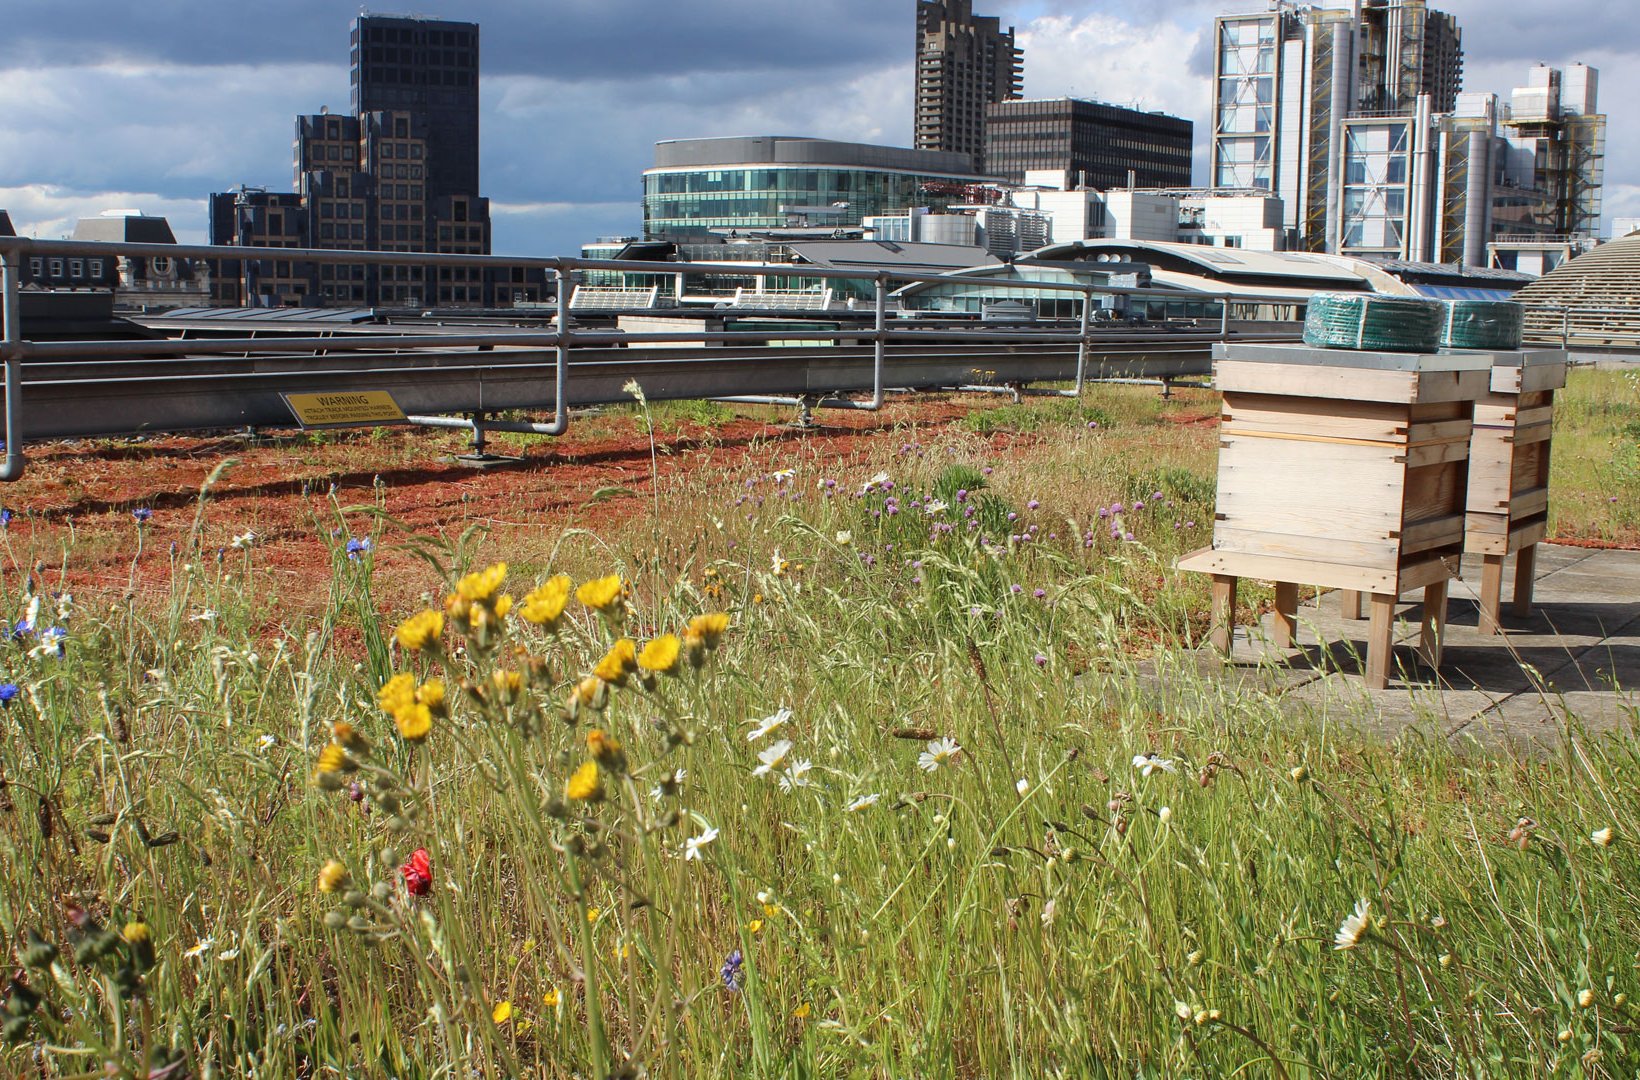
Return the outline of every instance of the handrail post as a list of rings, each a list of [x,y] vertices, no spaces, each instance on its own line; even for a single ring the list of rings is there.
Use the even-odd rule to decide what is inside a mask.
[[[1086,373],[1090,344],[1089,339],[1091,323],[1091,313],[1094,291],[1090,286],[1083,291],[1079,335],[1077,366],[1073,395],[1079,398],[1083,395],[1086,379]]]
[[[1220,336],[1221,342],[1228,342],[1230,330],[1230,309],[1228,296],[1224,296],[1220,298],[1221,305]]]
[[[564,434],[569,424],[568,385],[568,367],[573,335],[572,322],[569,310],[572,287],[571,280],[573,266],[561,262],[554,270],[557,292],[557,309],[558,339],[556,347],[555,392],[555,414],[546,433],[555,436]]]
[[[21,358],[16,354],[22,339],[20,292],[20,256],[10,251],[0,252],[0,311],[4,319],[3,335],[0,339],[0,355],[4,361],[5,396],[4,411],[4,459],[0,466],[0,483],[20,480],[27,465],[22,451]]]
[[[879,272],[875,281],[874,352],[873,382],[874,388],[871,409],[876,410],[881,408],[885,400],[884,383],[884,368],[886,335],[887,277]]]

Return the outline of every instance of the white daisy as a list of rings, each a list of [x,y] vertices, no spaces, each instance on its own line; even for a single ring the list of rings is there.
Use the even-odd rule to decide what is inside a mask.
[[[855,799],[845,808],[847,812],[857,812],[874,805],[879,801],[881,797],[880,793],[872,793]]]
[[[1137,754],[1132,761],[1133,768],[1141,770],[1142,776],[1148,778],[1158,769],[1169,773],[1176,772],[1176,766],[1173,760],[1162,758],[1154,754]]]
[[[277,741],[276,736],[270,733],[260,736],[258,740],[258,748],[264,750],[271,748]]]
[[[220,961],[230,961],[235,959],[241,954],[241,949],[237,946],[224,951],[217,956]]]
[[[1334,946],[1335,950],[1344,950],[1353,948],[1359,944],[1369,925],[1370,902],[1363,899],[1358,901],[1352,914],[1346,917],[1336,933]]]
[[[231,541],[231,546],[236,549],[246,549],[252,547],[257,539],[256,534],[248,530],[244,533],[233,537]]]
[[[793,468],[777,471],[771,474],[770,479],[778,483],[784,483],[794,478],[796,474],[796,470]]]
[[[700,850],[719,836],[719,830],[715,827],[709,827],[699,835],[685,839],[684,852],[685,861],[701,859]]]
[[[192,947],[184,952],[184,957],[188,959],[195,959],[205,954],[212,948],[214,943],[212,939],[208,937],[200,940]]]
[[[919,756],[917,765],[924,770],[931,773],[953,760],[963,750],[952,738],[940,738],[929,741],[927,747]]]
[[[189,617],[189,621],[196,622],[209,622],[214,620],[218,617],[215,611],[207,609],[199,613]]]
[[[926,514],[931,515],[939,514],[947,509],[948,505],[944,501],[930,498],[924,505],[924,510]]]
[[[804,758],[793,761],[787,770],[779,776],[779,783],[783,792],[789,793],[797,788],[807,786],[810,782],[807,778],[807,774],[812,768],[812,763]]]
[[[835,535],[836,543],[842,546],[849,546],[852,542],[852,533],[848,530],[839,530]]]
[[[747,736],[747,742],[754,742],[769,734],[789,721],[794,713],[788,708],[783,707],[775,713],[758,721],[753,721],[757,726]]]
[[[782,739],[759,753],[760,765],[753,770],[753,776],[763,776],[773,771],[783,763],[793,748],[793,744],[790,740]]]
[[[1610,827],[1606,827],[1595,831],[1591,835],[1591,842],[1598,846],[1604,847],[1610,846],[1614,838],[1614,830]]]
[[[885,483],[889,480],[889,475],[885,472],[879,472],[865,483],[861,489],[862,493],[869,492],[874,488]]]

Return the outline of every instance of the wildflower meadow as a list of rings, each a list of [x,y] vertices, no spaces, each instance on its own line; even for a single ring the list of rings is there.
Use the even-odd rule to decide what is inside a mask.
[[[482,521],[414,531],[391,517],[370,490],[306,493],[294,517],[322,566],[311,605],[264,601],[291,580],[263,546],[268,522],[243,520],[207,485],[192,506],[119,511],[136,553],[126,587],[66,590],[77,547],[33,540],[26,507],[7,507],[0,617],[0,929],[6,941],[0,1074],[36,1077],[975,1077],[1630,1077],[1640,1072],[1640,740],[1565,727],[1552,746],[1488,750],[1417,728],[1392,743],[1202,662],[1206,587],[1170,567],[1212,532],[1214,442],[1142,387],[1096,387],[1085,398],[984,409],[957,423],[899,425],[868,453],[838,460],[797,439],[749,446],[736,466],[635,483],[606,529],[533,522],[530,542],[509,550]],[[1618,404],[1568,408],[1563,501],[1586,534],[1629,528],[1640,480],[1620,471],[1640,401],[1605,373],[1577,372],[1569,400]],[[185,537],[172,546],[147,539],[170,518]],[[1249,587],[1245,619],[1270,598]]]

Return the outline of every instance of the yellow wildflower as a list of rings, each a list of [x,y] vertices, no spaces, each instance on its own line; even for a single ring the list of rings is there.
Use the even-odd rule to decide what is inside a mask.
[[[561,999],[559,990],[555,987],[548,989],[543,997],[543,1002],[546,1007],[557,1009]]]
[[[601,729],[594,729],[588,733],[587,740],[590,753],[596,762],[607,767],[613,767],[617,761],[624,760],[624,755],[620,743]]]
[[[128,944],[137,945],[149,942],[151,938],[151,931],[147,924],[140,922],[128,922],[123,929],[122,937]]]
[[[414,675],[407,673],[401,673],[394,676],[379,689],[377,696],[378,703],[385,713],[391,714],[404,705],[414,701],[416,685]]]
[[[771,918],[777,915],[780,909],[778,905],[765,903],[763,909],[765,916]]]
[[[583,583],[576,592],[577,597],[583,605],[606,615],[618,606],[625,591],[619,575],[612,574],[608,576]]]
[[[754,919],[747,924],[747,928],[750,933],[755,935],[760,932],[764,925],[764,920],[760,919]]]
[[[504,582],[507,572],[507,563],[501,562],[492,565],[481,572],[470,573],[457,582],[456,593],[458,597],[471,603],[483,603],[491,600]]]
[[[513,1015],[513,1007],[510,1001],[503,1001],[496,1004],[492,1010],[492,1022],[498,1026],[506,1024]]]
[[[513,670],[498,668],[491,672],[491,683],[502,703],[507,704],[515,702],[521,694],[523,682],[521,674]]]
[[[594,675],[605,682],[615,686],[625,686],[628,675],[637,668],[636,645],[630,638],[622,638],[616,642],[594,668]]]
[[[424,610],[399,624],[397,631],[397,638],[402,648],[409,652],[432,651],[439,645],[444,627],[444,616],[435,610]]]
[[[341,746],[331,742],[320,753],[317,764],[317,770],[320,774],[324,774],[354,771],[356,765]]]
[[[682,642],[676,635],[666,634],[647,643],[638,657],[638,663],[642,668],[659,673],[674,673],[678,666]]]
[[[349,870],[337,860],[331,859],[323,866],[318,877],[318,886],[321,892],[328,893],[334,893],[343,887],[349,880]]]
[[[571,579],[566,575],[559,574],[549,579],[524,597],[521,614],[526,621],[550,629],[555,629],[562,617],[571,587]]]
[[[590,708],[601,711],[607,702],[608,689],[606,684],[596,676],[588,676],[580,681],[572,692],[569,704],[569,710],[572,717],[582,708]]]
[[[613,947],[612,952],[614,960],[618,962],[630,957],[631,953],[631,947],[630,943],[622,942]]]
[[[431,711],[427,705],[413,701],[402,706],[393,713],[393,719],[402,738],[413,743],[420,743],[430,734],[432,722]]]
[[[416,691],[415,698],[416,702],[426,707],[433,716],[443,716],[447,712],[446,689],[441,679],[431,679],[426,682]]]
[[[586,917],[589,924],[596,924],[601,915],[600,909],[595,907],[589,907],[586,912]]]
[[[793,1011],[793,1016],[798,1019],[805,1019],[811,1014],[811,1007],[809,1003],[803,1002],[796,1007]]]
[[[514,602],[512,595],[507,594],[503,594],[495,600],[494,608],[497,618],[504,619],[512,609]]]
[[[686,639],[691,638],[698,639],[707,649],[715,649],[731,623],[728,613],[719,612],[698,616],[690,621],[686,634]]]
[[[333,735],[334,741],[348,751],[361,752],[368,749],[369,744],[362,734],[358,732],[354,725],[346,721],[336,721],[333,725]]]
[[[599,767],[597,763],[589,760],[581,765],[570,778],[566,786],[566,798],[575,801],[597,801],[602,798],[603,792]]]

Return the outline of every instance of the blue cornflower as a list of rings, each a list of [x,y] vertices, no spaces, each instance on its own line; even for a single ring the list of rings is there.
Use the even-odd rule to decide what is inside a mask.
[[[357,560],[361,555],[372,551],[372,543],[369,537],[363,538],[349,538],[346,547],[347,554],[350,559]]]
[[[0,706],[9,706],[12,701],[19,695],[20,689],[18,685],[14,683],[5,683],[0,685]]]
[[[732,992],[738,992],[741,988],[743,980],[743,974],[742,970],[743,958],[742,952],[737,948],[728,955],[721,968],[720,975],[725,987]]]
[[[150,521],[153,515],[152,509],[145,507],[139,507],[131,511],[132,516],[138,524],[144,524]]]
[[[35,631],[34,625],[29,620],[25,619],[15,624],[10,631],[10,636],[15,639],[22,639],[33,635]]]
[[[0,530],[8,529],[14,515],[11,510],[0,508]]]

